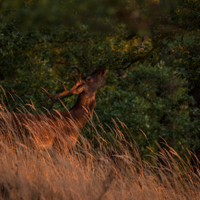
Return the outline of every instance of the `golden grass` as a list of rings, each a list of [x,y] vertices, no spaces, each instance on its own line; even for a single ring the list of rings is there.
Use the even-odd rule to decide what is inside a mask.
[[[77,146],[68,152],[64,148],[61,154],[49,148],[37,149],[22,144],[15,134],[15,130],[11,122],[11,116],[3,106],[0,113],[0,118],[5,120],[3,124],[1,119],[0,131],[1,132],[0,145],[0,199],[40,200],[53,200],[72,199],[76,200],[81,199],[85,200],[118,199],[144,200],[151,199],[155,200],[170,199],[200,199],[200,180],[198,175],[194,173],[189,161],[184,161],[171,147],[169,152],[164,150],[158,155],[151,153],[151,164],[141,159],[138,149],[136,144],[126,141],[124,135],[129,134],[127,127],[121,122],[115,123],[108,133],[99,124],[101,131],[100,135],[92,122],[88,129],[95,140],[95,150],[90,142],[81,136]],[[106,141],[101,135],[108,134],[113,138],[113,143]],[[157,160],[158,156],[162,158],[166,165],[158,165]],[[37,125],[37,121],[33,121],[29,123]]]

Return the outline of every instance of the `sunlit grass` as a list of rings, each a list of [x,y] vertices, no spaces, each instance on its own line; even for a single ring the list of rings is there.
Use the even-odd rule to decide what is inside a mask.
[[[93,135],[93,140],[89,141],[82,136],[74,148],[70,150],[62,149],[62,152],[58,152],[49,147],[43,148],[35,148],[36,145],[28,146],[29,142],[24,145],[18,137],[16,128],[12,122],[12,117],[5,107],[1,107],[0,118],[0,131],[1,135],[0,142],[0,199],[22,199],[26,200],[41,199],[76,199],[110,199],[134,199],[138,200],[143,199],[200,199],[200,180],[198,175],[194,173],[193,168],[190,164],[190,157],[182,159],[172,148],[168,147],[169,151],[163,150],[158,154],[153,152],[149,155],[151,162],[147,162],[141,158],[138,147],[133,138],[127,141],[125,135],[130,134],[127,127],[120,121],[117,122],[113,120],[113,127],[110,127],[110,131],[105,131],[100,123],[95,126],[92,121],[87,131]],[[37,127],[38,123],[34,116],[30,122],[30,127]],[[111,141],[106,140],[102,135],[110,134]],[[158,164],[158,157],[163,160],[164,165]],[[30,129],[32,133],[39,131],[41,129]],[[22,126],[19,130],[24,134]],[[34,140],[30,139],[33,142],[39,142]],[[59,129],[60,127],[53,127]]]

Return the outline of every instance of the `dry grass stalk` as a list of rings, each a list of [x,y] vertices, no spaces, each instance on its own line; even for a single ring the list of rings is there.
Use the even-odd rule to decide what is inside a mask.
[[[190,164],[186,162],[170,147],[170,152],[164,151],[158,155],[151,153],[155,163],[149,163],[142,160],[136,144],[128,142],[125,138],[125,134],[129,134],[127,127],[122,122],[118,121],[118,123],[114,122],[114,127],[110,129],[110,133],[107,133],[100,124],[100,128],[103,133],[114,135],[112,144],[101,137],[93,123],[91,123],[90,129],[95,136],[98,145],[94,149],[90,143],[85,138],[81,137],[75,148],[68,151],[63,149],[61,154],[47,147],[39,148],[34,143],[41,142],[31,138],[40,130],[40,126],[48,126],[48,124],[41,124],[32,118],[27,125],[32,136],[31,135],[28,141],[26,137],[22,139],[15,135],[16,131],[10,114],[5,107],[1,107],[0,116],[0,181],[0,199],[18,199],[22,200],[45,199],[51,200],[56,199],[98,199],[96,200],[105,199],[134,199],[138,200],[157,199],[200,199],[200,184],[199,176],[194,173]],[[166,164],[160,166],[156,163],[159,155]],[[54,127],[54,134],[60,134],[60,127]],[[20,128],[22,138],[24,133],[23,126]],[[50,135],[53,127],[49,127],[49,133]]]

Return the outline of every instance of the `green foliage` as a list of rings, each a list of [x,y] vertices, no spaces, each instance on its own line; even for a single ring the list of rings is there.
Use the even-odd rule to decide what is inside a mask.
[[[140,65],[127,73],[127,77],[119,80],[111,80],[105,88],[104,93],[99,94],[101,100],[97,104],[96,111],[100,119],[104,122],[110,125],[110,118],[118,118],[124,122],[129,128],[139,146],[146,147],[148,141],[153,148],[156,148],[155,141],[159,140],[160,135],[171,145],[173,145],[176,150],[181,150],[180,145],[175,145],[180,143],[188,148],[192,144],[197,145],[199,141],[192,140],[192,130],[195,122],[192,123],[189,116],[190,110],[189,104],[193,103],[193,99],[188,94],[188,89],[183,85],[183,81],[177,77],[172,67],[166,67],[163,61],[154,66],[148,65]],[[149,140],[146,141],[145,137],[139,130],[139,128],[143,130]],[[111,76],[117,77],[117,74],[112,74]]]
[[[155,141],[162,137],[177,150],[181,151],[181,144],[191,149],[200,145],[198,137],[199,129],[199,108],[190,93],[192,88],[199,87],[200,83],[198,62],[200,58],[199,31],[200,5],[198,1],[164,1],[160,0],[154,1],[112,1],[95,1],[91,0],[81,1],[60,1],[56,0],[44,1],[20,1],[2,0],[0,4],[0,84],[6,92],[12,95],[15,101],[8,95],[9,100],[11,103],[10,112],[21,105],[19,97],[26,103],[32,100],[35,105],[47,96],[42,93],[41,86],[45,88],[51,93],[60,93],[61,87],[56,78],[62,80],[69,89],[72,85],[70,74],[77,73],[69,66],[76,65],[81,69],[83,77],[87,75],[100,65],[104,65],[108,70],[105,86],[100,88],[97,94],[97,105],[95,110],[102,122],[110,125],[112,118],[122,120],[129,128],[133,137],[138,143],[143,153],[147,153],[146,147],[148,142],[152,148],[156,148]],[[65,105],[70,109],[77,97],[72,97],[64,100]],[[60,110],[64,109],[62,105],[57,103],[54,108]],[[148,141],[140,130],[146,134]]]

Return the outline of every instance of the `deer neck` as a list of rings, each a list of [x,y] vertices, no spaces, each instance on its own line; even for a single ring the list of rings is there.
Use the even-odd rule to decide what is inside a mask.
[[[80,129],[82,129],[88,121],[92,118],[93,114],[94,108],[96,105],[95,95],[87,95],[83,93],[81,93],[78,98],[74,106],[70,109],[70,113],[72,117],[77,123],[77,127]]]

